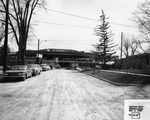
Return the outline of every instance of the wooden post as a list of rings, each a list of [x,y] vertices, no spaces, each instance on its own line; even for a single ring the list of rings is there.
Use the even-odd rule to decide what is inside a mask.
[[[120,58],[122,59],[122,48],[123,36],[123,32],[121,32],[121,54]]]
[[[38,55],[37,58],[38,56],[37,60],[38,65],[39,63],[39,50],[40,40],[38,38]]]

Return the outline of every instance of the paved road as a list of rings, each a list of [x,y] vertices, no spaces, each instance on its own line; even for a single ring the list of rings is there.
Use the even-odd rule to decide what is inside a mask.
[[[75,71],[67,70],[59,69],[61,70],[52,70],[45,72],[41,73],[41,75],[27,79],[26,81],[14,83],[0,83],[0,120],[123,120],[123,111],[124,111],[123,107],[124,99],[133,98],[134,92],[133,87],[118,87],[110,84],[106,82],[100,80]],[[142,95],[138,97],[143,97]]]

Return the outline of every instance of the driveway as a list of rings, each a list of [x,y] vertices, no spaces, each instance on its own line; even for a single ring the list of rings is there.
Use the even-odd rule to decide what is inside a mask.
[[[57,70],[52,70],[40,73],[42,74],[28,79],[26,81],[13,83],[0,83],[0,120],[123,120],[124,105],[124,99],[135,98],[144,98],[142,94],[135,94],[135,90],[136,90],[135,86],[126,87],[116,86],[110,84],[93,77],[75,71],[59,69],[55,69]]]

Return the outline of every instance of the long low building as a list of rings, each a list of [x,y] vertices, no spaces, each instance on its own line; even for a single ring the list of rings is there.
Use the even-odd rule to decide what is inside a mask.
[[[56,67],[54,66],[69,67],[78,67],[76,66],[85,67],[92,67],[96,64],[97,65],[101,65],[102,68],[103,66],[103,59],[101,58],[95,61],[94,58],[95,60],[96,55],[93,54],[93,53],[81,51],[74,50],[68,49],[43,49],[39,50],[26,50],[25,59],[25,64],[37,63],[41,64],[42,63],[46,63],[50,65]],[[18,52],[10,52],[8,58],[8,65],[11,65],[18,64]],[[117,58],[117,56],[111,56],[111,61],[109,61],[108,66],[111,66],[110,62],[113,63]],[[3,55],[1,55],[0,64],[1,66],[3,63]]]
[[[93,54],[82,51],[79,51],[67,49],[43,49],[38,51],[36,50],[27,50],[25,56],[25,62],[28,63],[47,63],[53,66],[58,65],[58,64],[63,67],[67,67],[72,65],[77,66],[75,65],[79,65],[81,66],[87,64],[90,66],[90,63],[91,65],[93,61],[92,59],[92,55]],[[16,63],[17,65],[17,52],[15,53],[10,53],[10,62],[11,64],[15,64]]]

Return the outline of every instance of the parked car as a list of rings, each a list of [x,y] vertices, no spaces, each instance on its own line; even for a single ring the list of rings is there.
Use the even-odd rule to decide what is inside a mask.
[[[61,66],[58,64],[55,65],[56,69],[61,69]]]
[[[51,69],[49,65],[47,64],[42,64],[41,63],[42,71],[46,71]]]
[[[24,80],[28,78],[28,77],[32,77],[32,70],[29,69],[28,66],[24,65],[13,65],[11,68],[11,70],[8,70],[3,73],[3,78],[5,79],[12,78],[10,79],[18,78]]]
[[[27,64],[27,66],[28,66],[31,71],[32,69],[32,75],[35,76],[41,73],[42,69],[40,65],[38,64]]]
[[[0,82],[2,77],[3,71],[3,66],[0,66]]]

